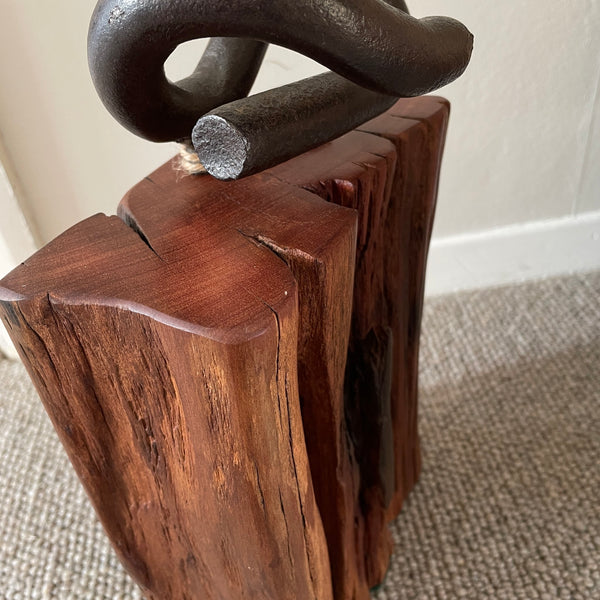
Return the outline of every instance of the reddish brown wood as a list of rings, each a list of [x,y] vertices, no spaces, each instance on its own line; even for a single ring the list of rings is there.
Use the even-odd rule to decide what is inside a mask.
[[[371,587],[382,580],[389,562],[392,544],[386,524],[397,516],[405,499],[416,483],[420,470],[420,454],[417,424],[418,351],[427,255],[433,222],[440,168],[449,114],[449,103],[438,96],[401,100],[385,114],[365,124],[357,131],[271,170],[279,178],[304,188],[331,202],[358,210],[359,215],[352,325],[346,375],[345,400],[348,425],[360,466],[360,511],[366,521],[363,526],[366,579]],[[323,495],[328,496],[329,487],[326,483]]]
[[[391,112],[334,142],[265,173],[238,182],[224,183],[205,177],[180,178],[168,163],[136,186],[120,204],[119,217],[94,216],[64,233],[0,282],[0,313],[39,391],[50,417],[123,563],[152,600],[216,599],[368,600],[370,587],[382,579],[392,550],[386,523],[395,516],[419,474],[416,410],[418,342],[425,264],[448,109],[443,100],[423,98],[400,102]]]
[[[422,314],[427,256],[435,212],[440,171],[450,109],[449,103],[445,99],[431,96],[414,99],[402,99],[386,114],[363,125],[360,130],[387,138],[396,146],[398,161],[391,191],[393,200],[387,219],[388,248],[383,253],[387,318],[397,341],[394,348],[393,396],[392,409],[395,426],[396,490],[388,515],[390,519],[395,518],[401,509],[402,503],[417,481],[421,465],[417,421],[419,339]]]

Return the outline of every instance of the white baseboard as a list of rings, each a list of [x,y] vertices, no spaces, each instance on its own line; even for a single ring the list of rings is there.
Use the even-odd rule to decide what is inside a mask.
[[[482,288],[572,273],[600,269],[600,211],[577,216],[529,223],[469,234],[438,239],[433,239],[429,255],[425,295],[432,296],[458,291]]]

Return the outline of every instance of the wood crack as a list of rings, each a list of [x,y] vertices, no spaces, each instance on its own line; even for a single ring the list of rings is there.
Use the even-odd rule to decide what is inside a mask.
[[[142,230],[139,225],[132,216],[128,213],[124,213],[119,215],[121,219],[132,231],[138,235],[141,240],[152,252],[161,262],[166,262],[160,255],[152,245],[149,239]]]

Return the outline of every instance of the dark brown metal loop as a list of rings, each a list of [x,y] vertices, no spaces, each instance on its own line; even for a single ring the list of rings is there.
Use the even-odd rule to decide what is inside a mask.
[[[253,82],[265,49],[263,42],[272,42],[305,54],[359,85],[388,95],[409,96],[427,93],[456,78],[465,69],[470,57],[472,37],[465,27],[453,19],[438,17],[415,19],[403,11],[380,0],[230,0],[223,2],[212,0],[100,0],[91,21],[88,48],[92,77],[102,100],[113,115],[130,130],[153,141],[165,141],[188,136],[197,118],[217,106],[245,95]],[[191,39],[215,36],[240,39],[218,40],[201,62],[194,76],[175,85],[166,80],[163,63],[178,45]]]
[[[201,161],[211,175],[224,179],[233,179],[259,171],[332,139],[387,109],[399,95],[406,97],[428,93],[455,79],[465,70],[470,58],[473,37],[461,23],[446,17],[411,18],[404,0],[227,0],[100,0],[92,18],[88,41],[89,66],[98,92],[109,111],[130,131],[155,142],[191,138]],[[270,41],[307,55],[334,71],[246,99]],[[175,84],[167,80],[163,63],[178,45],[193,38],[213,37],[193,75]]]
[[[246,96],[250,91],[263,59],[268,44],[253,40],[218,37],[211,39],[193,74],[184,80],[174,83],[168,81],[164,72],[164,63],[175,48],[186,39],[175,38],[167,43],[162,34],[158,45],[150,31],[144,34],[145,43],[139,40],[135,50],[128,42],[129,31],[135,22],[123,18],[124,9],[110,6],[118,3],[112,0],[98,4],[91,23],[88,41],[88,59],[93,81],[101,99],[111,114],[125,127],[134,133],[151,141],[160,142],[189,138],[191,129],[199,116],[222,104]],[[160,15],[155,26],[160,30]],[[164,1],[161,6],[170,4]]]

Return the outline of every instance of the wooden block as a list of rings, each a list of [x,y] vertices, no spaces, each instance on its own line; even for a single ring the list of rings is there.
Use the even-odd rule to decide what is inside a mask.
[[[272,599],[369,600],[369,587],[382,580],[392,547],[386,527],[417,479],[419,464],[416,412],[418,342],[425,264],[448,109],[441,99],[406,100],[357,131],[269,171],[238,182],[223,183],[207,177],[180,177],[168,163],[136,186],[121,203],[117,218],[97,215],[68,230],[0,282],[0,312],[69,455],[121,560],[151,600]]]

